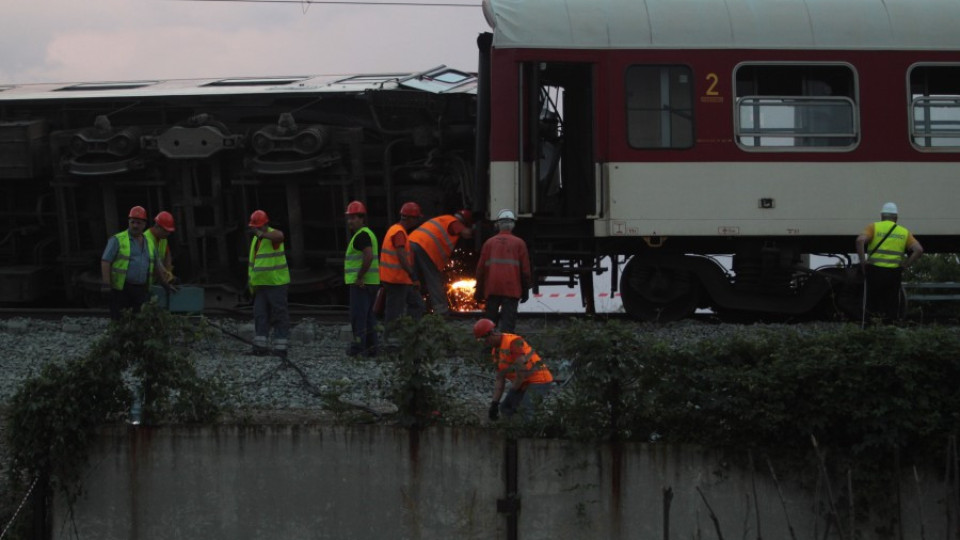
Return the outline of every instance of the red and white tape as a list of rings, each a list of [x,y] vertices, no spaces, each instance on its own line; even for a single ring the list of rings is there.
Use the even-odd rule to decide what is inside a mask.
[[[578,293],[567,293],[563,294],[557,293],[550,293],[546,294],[538,293],[533,295],[534,298],[576,298],[580,296]],[[604,298],[611,297],[611,293],[598,293],[596,296],[600,298]],[[619,292],[617,293],[613,293],[612,297],[617,298],[621,296]]]

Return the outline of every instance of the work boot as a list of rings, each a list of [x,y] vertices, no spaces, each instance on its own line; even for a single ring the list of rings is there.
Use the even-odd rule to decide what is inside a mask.
[[[267,356],[270,352],[267,346],[267,338],[264,336],[255,336],[253,341],[253,345],[252,354],[256,356]]]

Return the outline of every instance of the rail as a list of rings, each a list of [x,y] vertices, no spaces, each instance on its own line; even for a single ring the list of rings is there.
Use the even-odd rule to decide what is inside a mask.
[[[913,302],[952,301],[960,301],[960,282],[910,282],[902,284],[908,301]]]

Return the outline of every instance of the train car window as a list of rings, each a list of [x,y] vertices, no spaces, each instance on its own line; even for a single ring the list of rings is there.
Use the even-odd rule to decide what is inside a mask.
[[[305,80],[308,77],[285,77],[281,78],[247,78],[225,79],[209,83],[203,86],[214,87],[227,87],[250,86],[273,86],[289,84]]]
[[[96,91],[117,90],[132,89],[155,85],[158,81],[131,81],[127,82],[108,82],[86,83],[76,84],[60,88],[54,91],[63,91],[67,92],[72,91]]]
[[[846,65],[810,65],[802,64],[768,65],[743,64],[736,69],[736,101],[735,132],[737,144],[745,150],[810,151],[834,150],[847,151],[853,149],[859,140],[859,116],[857,104],[856,79],[853,69]]]
[[[628,141],[631,147],[641,149],[665,148],[680,149],[693,147],[694,137],[693,98],[693,84],[691,69],[685,66],[660,66],[637,65],[628,67],[625,79],[627,102],[627,129]]]
[[[947,150],[956,151],[960,150],[960,65],[914,65],[909,72],[911,104],[909,109],[912,145],[921,150]]]

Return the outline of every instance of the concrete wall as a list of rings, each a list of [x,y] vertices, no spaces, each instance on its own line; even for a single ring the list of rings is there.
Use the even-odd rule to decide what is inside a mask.
[[[212,539],[508,539],[507,518],[497,512],[497,501],[505,496],[505,443],[495,431],[476,429],[431,429],[417,435],[398,428],[379,426],[284,426],[222,427],[121,428],[103,431],[92,452],[85,496],[75,505],[73,522],[61,500],[54,507],[55,539],[74,538],[74,521],[80,538],[139,540]],[[552,440],[520,440],[517,446],[517,479],[521,505],[517,527],[519,539],[663,539],[668,526],[671,539],[718,538],[706,504],[716,512],[723,538],[789,538],[788,518],[798,538],[824,537],[826,496],[785,484],[782,500],[764,462],[757,464],[757,474],[730,467],[721,455],[691,447],[656,445],[584,445]],[[946,491],[936,477],[916,485],[905,483],[901,496],[904,538],[920,538],[921,524],[927,538],[944,538],[947,527]],[[668,512],[665,505],[666,489],[673,493]],[[815,469],[807,480],[817,484]]]

